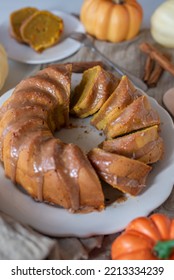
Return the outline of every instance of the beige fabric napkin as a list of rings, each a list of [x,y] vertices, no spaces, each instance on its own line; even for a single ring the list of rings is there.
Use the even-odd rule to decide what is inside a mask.
[[[73,237],[65,238],[51,238],[38,233],[28,227],[20,224],[1,212],[0,215],[0,259],[81,259],[110,259],[110,249],[112,242],[118,233],[105,236],[99,236],[88,238],[77,238]],[[146,55],[139,50],[139,44],[144,41],[155,44],[148,30],[144,30],[138,37],[131,41],[117,44],[96,41],[95,44],[108,58],[128,70],[133,74],[140,78],[143,77],[144,66],[146,58]],[[162,105],[162,97],[166,90],[174,86],[174,77],[166,71],[165,71],[159,81],[155,88],[148,89],[147,94],[153,97]],[[89,51],[87,48],[82,48],[79,52],[70,57],[65,60],[61,61],[61,63],[65,62],[87,60],[85,61],[98,60],[102,59],[94,53]],[[155,210],[156,211],[168,214],[169,216],[174,217],[174,190],[169,198],[162,206]],[[170,55],[172,61],[174,62],[174,49],[163,49],[162,47],[158,46],[160,48],[166,53]]]
[[[0,212],[0,259],[3,259],[7,260],[12,259],[12,260],[19,259],[43,259],[47,257],[54,249],[55,241],[45,236],[39,234],[34,231],[30,228],[22,225],[8,216]]]

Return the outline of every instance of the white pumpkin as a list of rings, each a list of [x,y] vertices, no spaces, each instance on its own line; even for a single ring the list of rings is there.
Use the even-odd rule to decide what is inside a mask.
[[[152,36],[156,42],[166,47],[174,48],[174,0],[168,0],[159,6],[152,15],[151,20],[151,32]]]
[[[7,54],[3,46],[0,43],[0,89],[2,88],[5,82],[8,75],[9,68],[8,63],[8,61]]]

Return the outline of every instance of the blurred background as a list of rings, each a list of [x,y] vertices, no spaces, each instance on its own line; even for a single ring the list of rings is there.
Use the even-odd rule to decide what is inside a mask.
[[[59,0],[29,0],[31,1],[25,0],[5,1],[0,0],[1,6],[0,17],[0,21],[4,20],[6,14],[5,12],[7,8],[9,12],[10,12],[21,7],[24,6],[24,7],[29,5],[32,6],[36,6],[42,8],[60,9],[60,10],[69,12],[74,13],[79,13],[83,0],[63,0],[65,1]],[[142,27],[149,27],[150,22],[149,21],[151,15],[156,8],[158,6],[162,3],[166,1],[164,0],[138,0],[138,2],[142,5],[144,12],[144,16],[142,24]]]

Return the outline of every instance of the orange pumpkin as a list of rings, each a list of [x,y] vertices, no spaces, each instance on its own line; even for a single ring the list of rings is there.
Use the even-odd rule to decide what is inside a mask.
[[[80,18],[87,32],[92,35],[101,40],[106,40],[112,42],[119,42],[131,39],[137,35],[140,29],[141,24],[143,16],[143,11],[141,5],[135,0],[85,0],[82,5],[80,14]]]
[[[116,238],[112,244],[111,251],[111,256],[113,260],[154,260],[163,259],[174,260],[174,219],[171,219],[163,214],[157,213],[152,215],[149,217],[140,217],[133,220],[129,223],[125,230],[121,235]]]

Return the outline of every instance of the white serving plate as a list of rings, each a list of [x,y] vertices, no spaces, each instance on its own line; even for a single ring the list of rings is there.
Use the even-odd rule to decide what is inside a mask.
[[[84,27],[78,19],[72,15],[61,11],[51,11],[55,14],[59,16],[63,19],[64,23],[64,30],[59,43],[47,49],[41,53],[35,52],[32,48],[27,45],[19,43],[13,38],[12,38],[10,34],[9,19],[8,19],[1,24],[0,33],[1,42],[4,46],[7,52],[9,58],[19,62],[30,64],[40,64],[47,63],[64,59],[68,57],[78,51],[81,45],[80,43],[74,40],[66,38],[67,36],[73,32],[84,32]]]

